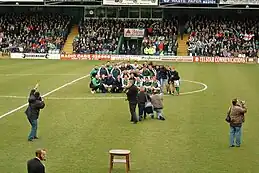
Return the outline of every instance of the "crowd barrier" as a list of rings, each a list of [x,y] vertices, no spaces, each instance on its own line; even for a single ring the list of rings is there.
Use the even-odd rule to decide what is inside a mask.
[[[10,58],[13,59],[60,59],[60,54],[56,54],[40,53],[11,53]]]
[[[184,62],[188,63],[192,62],[197,63],[237,63],[241,64],[250,63],[254,64],[255,63],[259,63],[259,58],[255,58],[233,57],[211,57],[189,56],[161,56],[129,55],[118,55],[90,54],[59,54],[37,53],[11,53],[11,58],[14,59],[50,59],[71,60],[104,60],[109,61],[107,60],[126,61],[130,60],[133,61],[155,61],[176,62]]]

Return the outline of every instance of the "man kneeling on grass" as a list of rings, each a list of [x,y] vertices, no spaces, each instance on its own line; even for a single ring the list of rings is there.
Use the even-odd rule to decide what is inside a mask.
[[[143,117],[144,114],[144,119],[146,119],[146,114],[152,114],[153,116],[153,107],[147,107],[146,104],[148,102],[151,100],[150,96],[146,93],[145,89],[142,85],[142,87],[140,87],[140,92],[138,94],[137,101],[138,101],[139,117],[139,121],[142,121]]]
[[[102,83],[101,82],[100,76],[98,75],[97,75],[93,77],[90,84],[91,92],[94,93],[99,90],[100,91],[104,93],[105,91],[105,89]]]
[[[152,95],[151,100],[151,102],[157,115],[157,118],[160,120],[165,120],[165,119],[162,112],[163,106],[163,100],[162,96],[159,91],[160,90],[154,90],[154,95]]]
[[[108,77],[107,77],[103,75],[101,79],[101,83],[104,87],[105,90],[103,90],[103,94],[105,92],[109,92],[114,93],[116,88],[115,80],[113,76],[110,74],[109,73]]]

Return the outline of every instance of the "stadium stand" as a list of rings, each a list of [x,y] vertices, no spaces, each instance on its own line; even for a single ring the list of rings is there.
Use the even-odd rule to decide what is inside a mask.
[[[189,40],[187,41],[189,54],[191,55],[204,56],[210,56],[231,57],[229,56],[238,57],[256,57],[259,46],[258,28],[258,19],[236,19],[221,18],[213,19],[208,17],[202,16],[196,16],[189,20],[187,24],[186,28],[190,36]]]
[[[178,41],[177,43],[178,27],[178,20],[175,18],[171,19],[173,20],[168,20],[158,21],[151,23],[147,28],[147,35],[148,36],[143,39],[143,45],[144,49],[143,50],[144,54],[149,55],[177,55]]]
[[[39,53],[59,53],[63,46],[69,31],[71,18],[70,17],[58,14],[44,14],[35,13],[31,14],[6,14],[0,17],[0,43],[2,51],[7,50],[11,52],[16,52]]]
[[[73,45],[74,52],[79,53],[104,54],[115,54],[118,49],[120,37],[123,35],[124,28],[145,28],[145,36],[140,45],[140,47],[136,41],[123,41],[120,48],[120,54],[138,54],[159,55],[168,54],[173,55],[177,55],[177,48],[178,44],[177,42],[178,22],[176,19],[170,20],[157,21],[149,20],[132,20],[98,19],[87,19],[80,23],[79,30],[79,36],[75,38]]]
[[[87,19],[79,25],[79,36],[75,38],[75,39],[73,43],[73,48],[74,52],[79,53],[89,53],[93,54],[98,53],[113,53],[116,51],[118,44],[119,38],[120,36],[123,31],[122,21],[120,20],[108,19]]]

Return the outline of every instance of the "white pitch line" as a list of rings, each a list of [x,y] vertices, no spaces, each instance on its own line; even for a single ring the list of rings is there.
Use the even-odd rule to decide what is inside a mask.
[[[113,96],[98,96],[96,97],[62,97],[45,97],[46,100],[105,100],[120,99],[124,99],[127,97]],[[181,93],[180,95],[186,95],[190,94],[197,93],[205,91],[208,87],[207,85],[201,82],[194,81],[188,80],[180,80],[183,81],[198,84],[203,86],[203,88],[202,89],[186,92]],[[25,96],[0,96],[0,98],[10,98],[23,99],[27,99],[27,97]],[[172,96],[170,95],[163,95],[166,96]]]
[[[96,96],[98,97],[44,97],[45,100],[93,100],[98,99],[96,100],[101,99],[120,99],[124,98],[125,100],[125,97],[121,97],[117,96],[119,97],[114,96],[116,97],[112,96],[113,97],[107,96],[108,97],[98,96],[100,97]],[[22,99],[26,99],[29,97],[23,96],[0,96],[0,98],[11,98]]]
[[[201,82],[188,80],[182,80],[180,81],[184,81],[188,82],[202,85],[204,87],[202,89],[188,92],[184,92],[179,95],[184,95],[196,93],[205,91],[206,89],[207,91],[208,86],[205,84]]]
[[[42,96],[44,97],[49,95],[59,90],[72,84],[85,78],[89,77],[89,73],[88,75],[85,75],[72,81],[61,86],[43,95]],[[27,103],[25,104],[24,104],[4,114],[0,116],[0,120],[1,119],[21,109],[27,106],[29,104]]]
[[[41,96],[43,97],[47,96],[63,88],[76,82],[85,78],[89,77],[91,75],[87,74],[89,75],[85,75],[74,80],[59,87]],[[23,105],[21,105],[21,106],[6,113],[0,116],[0,119],[2,119],[2,118],[11,114],[27,106],[29,104],[27,103]],[[121,63],[120,61],[119,64]]]

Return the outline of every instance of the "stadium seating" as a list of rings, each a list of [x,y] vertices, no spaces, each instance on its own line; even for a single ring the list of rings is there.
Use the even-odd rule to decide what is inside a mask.
[[[70,17],[57,14],[48,14],[46,15],[34,13],[32,14],[8,14],[0,17],[0,43],[2,51],[7,49],[11,52],[20,52],[43,53],[59,53],[63,46],[67,36],[70,25]]]
[[[79,36],[74,40],[73,47],[74,52],[79,53],[104,54],[108,54],[115,53],[118,47],[119,38],[123,34],[124,28],[144,28],[146,32],[143,41],[141,54],[155,55],[156,54],[164,54],[164,52],[171,54],[176,54],[177,50],[177,31],[178,23],[177,19],[160,21],[144,20],[125,20],[103,19],[87,19],[80,24],[79,31]],[[121,45],[123,54],[126,52],[129,54],[135,54],[134,48],[138,47],[134,41],[128,45],[127,43]]]
[[[116,51],[118,44],[119,38],[121,34],[123,31],[122,21],[118,20],[108,19],[88,19],[86,20],[80,24],[79,29],[79,36],[75,38],[73,45],[73,48],[74,52],[79,53],[84,53],[93,54],[98,53],[102,54],[109,53],[113,53]]]
[[[177,53],[177,49],[178,45],[177,41],[178,29],[178,23],[177,19],[171,19],[173,20],[169,20],[157,21],[150,24],[147,29],[147,37],[144,38],[143,43],[143,53],[147,55],[176,55]]]
[[[190,37],[187,43],[189,47],[188,50],[190,55],[205,56],[210,56],[231,57],[229,56],[238,57],[256,57],[257,51],[259,47],[258,29],[258,20],[248,19],[231,20],[226,18],[211,19],[207,17],[203,16],[196,16],[189,21],[187,25],[187,29],[190,34]]]

